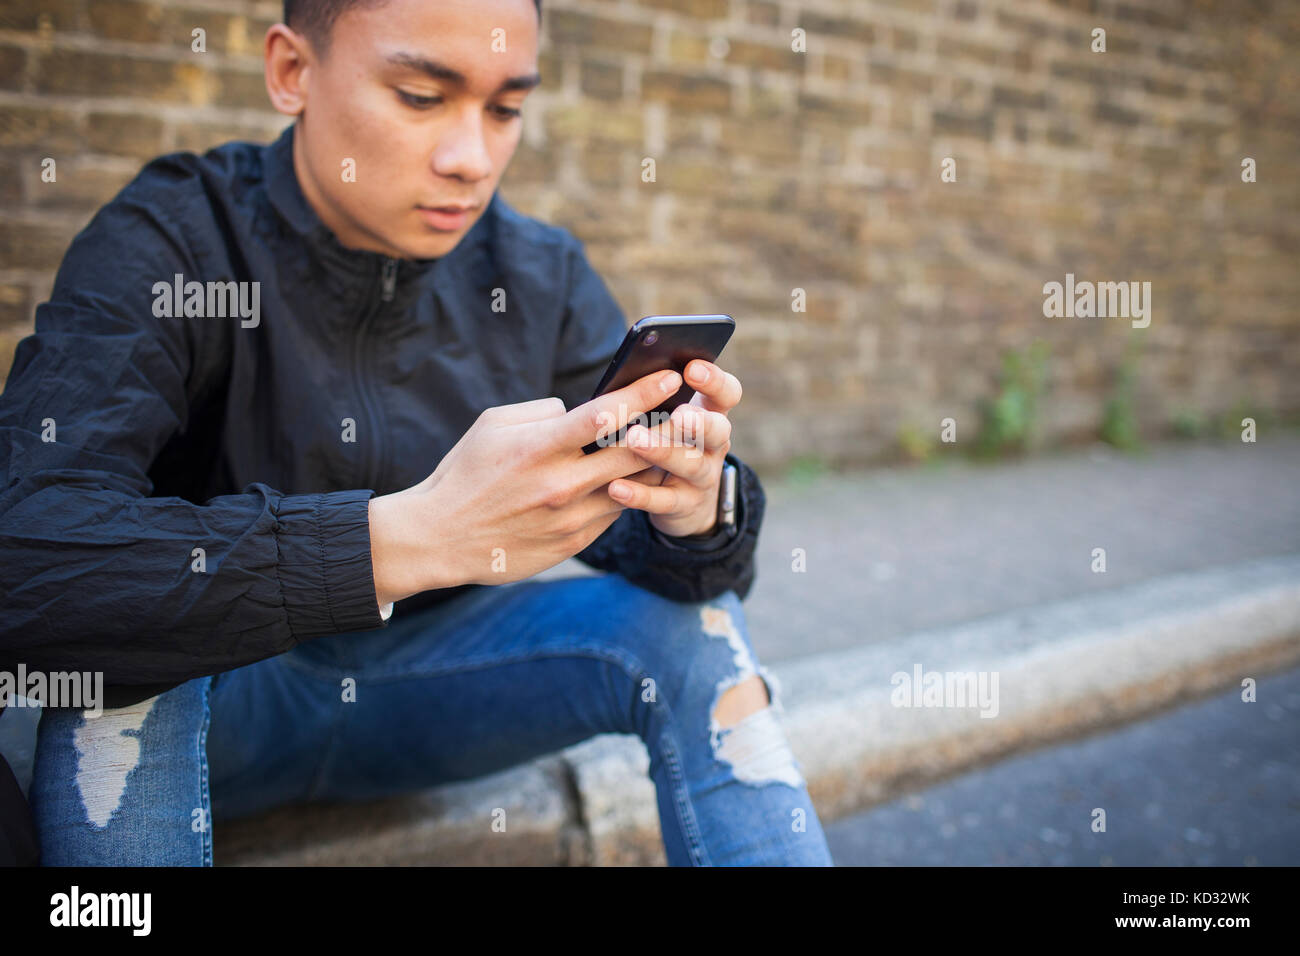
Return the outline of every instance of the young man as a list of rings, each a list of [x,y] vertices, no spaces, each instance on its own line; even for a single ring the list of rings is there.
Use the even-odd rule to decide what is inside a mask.
[[[96,719],[66,708],[43,713],[30,798],[46,864],[211,864],[213,823],[296,800],[369,798],[493,772],[604,732],[638,733],[648,746],[670,864],[830,864],[826,843],[750,644],[740,603],[750,588],[764,494],[753,472],[730,453],[728,412],[742,397],[737,377],[707,361],[687,366],[695,398],[650,435],[583,455],[609,422],[652,409],[681,384],[675,373],[652,375],[600,400],[587,401],[628,324],[574,236],[514,212],[495,191],[521,136],[520,111],[536,76],[540,8],[528,0],[293,0],[265,41],[266,80],[273,105],[297,121],[270,147],[242,143],[154,160],[72,243],[33,335],[20,344],[0,409],[6,439],[0,521],[4,594],[3,660],[32,669],[104,671],[109,709]],[[545,582],[524,580],[573,555],[608,575]],[[736,523],[718,521],[719,478],[726,463],[740,470]],[[699,448],[674,439],[689,412]]]

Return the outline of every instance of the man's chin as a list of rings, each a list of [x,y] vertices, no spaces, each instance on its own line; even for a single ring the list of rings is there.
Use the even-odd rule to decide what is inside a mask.
[[[465,230],[454,233],[440,233],[388,238],[388,255],[408,259],[432,259],[441,258],[453,250],[464,236]]]

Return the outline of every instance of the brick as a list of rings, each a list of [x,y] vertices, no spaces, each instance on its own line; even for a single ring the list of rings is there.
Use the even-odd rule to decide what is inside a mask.
[[[1040,91],[1032,91],[1011,87],[995,86],[993,90],[993,103],[995,107],[1004,106],[1019,109],[1047,109],[1049,105],[1049,98],[1046,92]]]
[[[538,59],[538,72],[542,79],[543,88],[554,87],[560,83],[563,73],[562,60],[559,54],[553,48],[548,50],[539,52]]]
[[[45,270],[52,271],[57,268],[76,231],[68,227],[25,222],[5,218],[0,220],[0,259],[8,268]]]
[[[790,49],[789,44],[780,45],[759,44],[741,40],[731,40],[725,62],[760,69],[780,70],[789,72],[802,73],[808,58],[804,53],[797,53]]]
[[[581,91],[587,96],[603,100],[619,100],[623,94],[623,68],[616,63],[586,59],[581,62],[579,75]]]
[[[916,51],[919,47],[919,35],[914,31],[896,27],[890,30],[890,44],[892,49],[896,51]]]
[[[22,85],[26,63],[26,53],[22,48],[11,46],[0,46],[0,88],[15,90],[20,89]]]
[[[932,77],[917,71],[894,67],[884,63],[874,62],[869,65],[868,78],[872,84],[886,86],[894,90],[927,94],[931,92],[933,84]]]
[[[638,0],[640,6],[683,14],[695,19],[723,19],[729,15],[729,5],[728,0]]]
[[[218,101],[223,105],[256,108],[269,108],[270,103],[266,87],[265,75],[262,71],[223,70],[217,71],[220,92]],[[201,78],[205,74],[196,71],[195,75]],[[196,85],[202,81],[195,79]]]
[[[637,146],[644,141],[643,121],[638,107],[633,105],[621,109],[596,107],[589,103],[580,103],[572,106],[556,107],[548,111],[545,119],[548,135],[555,141],[576,141],[582,143],[609,142],[631,146]]]
[[[81,4],[78,0],[7,0],[0,12],[0,29],[19,31],[38,31],[44,26],[55,31],[68,31],[76,28],[79,24]]]
[[[721,141],[728,144],[744,144],[745,154],[766,165],[797,162],[801,154],[801,145],[793,134],[791,121],[787,119],[760,119],[749,117],[743,120],[723,119]]]
[[[729,83],[711,77],[691,76],[665,71],[648,71],[642,78],[641,90],[643,101],[662,100],[675,109],[686,111],[728,111],[731,105],[731,88]]]
[[[709,38],[699,33],[678,30],[671,33],[668,44],[669,56],[672,62],[699,66],[711,62],[715,59],[710,52]]]
[[[587,182],[593,186],[617,189],[627,185],[629,177],[635,173],[638,177],[640,156],[632,157],[626,149],[603,143],[587,143],[580,154],[581,169]],[[661,157],[656,167],[657,182],[664,183],[666,164]],[[639,178],[633,181],[639,183]]]
[[[939,39],[937,49],[940,59],[968,60],[990,66],[998,64],[1006,55],[1004,50],[982,44],[961,40],[957,40],[946,36]]]
[[[546,13],[548,35],[554,45],[571,44],[646,54],[651,53],[652,37],[652,28],[647,24],[627,22],[575,12],[570,10],[551,10]]]
[[[178,86],[174,63],[157,60],[78,51],[75,55],[59,52],[38,56],[36,89],[41,93],[90,96],[147,96],[152,99],[174,102],[185,100],[184,91]]]
[[[827,54],[822,57],[822,75],[828,79],[843,81],[849,81],[853,76],[855,60],[831,54]]]
[[[32,168],[38,168],[37,161],[11,153],[0,154],[0,204],[12,206],[23,202],[23,180]]]
[[[30,317],[30,290],[24,285],[3,282],[0,286],[0,329],[8,329],[26,322]]]
[[[1168,81],[1149,76],[1143,76],[1141,81],[1143,89],[1152,95],[1176,99],[1184,99],[1187,95],[1187,87],[1184,83]]]
[[[1155,6],[1149,7],[1123,3],[1116,4],[1114,14],[1115,20],[1134,22],[1170,30],[1187,31],[1186,15],[1177,15],[1170,11],[1162,10]]]
[[[176,10],[166,10],[157,3],[130,2],[126,0],[94,0],[89,4],[88,15],[91,30],[96,34],[105,38],[145,43],[182,43]],[[189,34],[187,29],[183,36],[185,46],[189,46]]]
[[[226,14],[203,8],[182,8],[134,0],[94,0],[88,7],[89,26],[98,35],[115,40],[164,45],[202,55],[192,49],[194,40],[193,32],[197,27],[204,30],[204,47],[206,52],[226,52],[245,55],[260,54],[262,39],[273,20]]]
[[[999,27],[1040,40],[1056,32],[1050,22],[1015,15],[1000,9],[997,14],[997,23]]]
[[[1093,112],[1093,116],[1100,122],[1112,123],[1120,125],[1131,126],[1137,125],[1141,119],[1140,115],[1134,111],[1104,100],[1098,102]]]
[[[57,180],[51,184],[41,181],[38,168],[28,173],[28,198],[36,207],[77,210],[90,214],[113,198],[135,175],[135,170],[111,169],[73,159],[59,162],[57,169]]]
[[[841,40],[849,40],[868,45],[874,42],[876,34],[876,28],[873,24],[857,18],[837,17],[828,16],[812,10],[802,10],[796,23],[808,33],[810,49],[814,37],[826,37]]]
[[[92,113],[87,118],[85,129],[85,141],[89,150],[111,155],[127,156],[142,159],[150,159],[162,152],[163,123],[158,118],[138,114]]]
[[[753,0],[746,6],[747,22],[763,26],[777,26],[780,22],[780,8],[779,4],[765,0]]]
[[[0,146],[7,149],[30,147],[45,153],[78,150],[81,146],[81,140],[77,133],[77,124],[73,114],[58,108],[43,106],[7,106],[0,109]]]
[[[936,110],[932,115],[933,130],[937,134],[991,140],[993,128],[993,114],[971,117]]]

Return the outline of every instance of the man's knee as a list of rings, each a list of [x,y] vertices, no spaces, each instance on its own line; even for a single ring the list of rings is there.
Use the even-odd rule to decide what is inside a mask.
[[[732,726],[745,717],[769,705],[771,701],[765,683],[759,675],[755,674],[725,691],[719,699],[713,713],[714,718],[722,728]]]
[[[126,786],[127,775],[139,764],[141,755],[140,729],[160,698],[156,696],[128,706],[105,710],[97,716],[85,714],[80,724],[72,730],[72,739],[77,754],[75,784],[90,823],[97,828],[105,828],[118,807]]]

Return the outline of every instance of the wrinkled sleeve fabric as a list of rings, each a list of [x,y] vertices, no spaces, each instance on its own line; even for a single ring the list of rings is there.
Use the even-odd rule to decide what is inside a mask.
[[[128,187],[77,236],[62,262],[50,299],[37,309],[34,333],[20,341],[0,403],[0,668],[25,663],[28,669],[102,671],[107,687],[160,687],[232,669],[276,655],[313,636],[383,626],[372,580],[367,490],[289,496],[261,483],[198,504],[180,497],[151,497],[150,465],[167,442],[188,427],[192,392],[203,378],[224,374],[229,337],[255,330],[214,326],[222,320],[154,316],[155,285],[176,275],[204,279],[179,223],[202,209],[169,209],[152,194]]]
[[[663,535],[652,525],[646,512],[627,508],[603,534],[575,557],[595,569],[618,573],[642,588],[679,602],[709,601],[732,589],[743,599],[755,583],[755,553],[766,500],[758,475],[730,452],[725,459],[737,467],[737,532],[733,537],[721,532],[707,539],[689,541]],[[565,262],[568,296],[555,362],[554,392],[570,409],[589,400],[629,327],[626,318],[604,281],[588,262],[583,244],[571,236]]]

